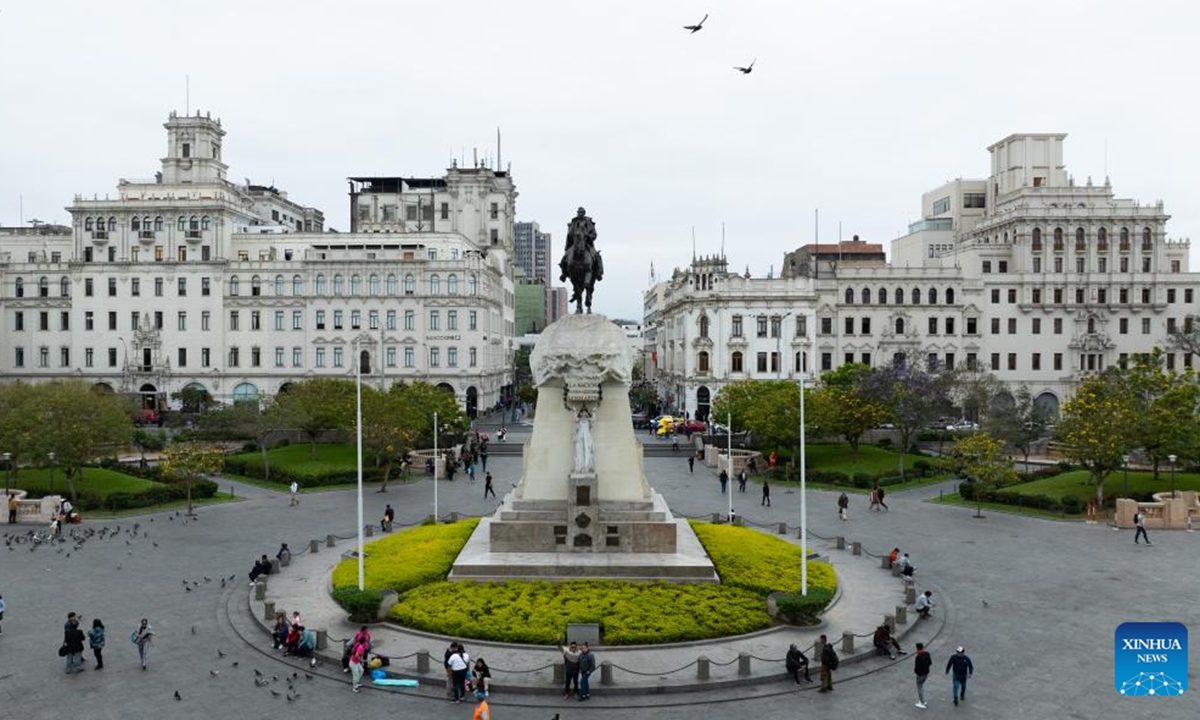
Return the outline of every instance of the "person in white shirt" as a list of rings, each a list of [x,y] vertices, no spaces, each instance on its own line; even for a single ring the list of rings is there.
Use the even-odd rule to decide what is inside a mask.
[[[299,487],[297,482],[293,481],[290,486],[290,506],[294,506],[299,504],[298,493]]]
[[[932,591],[926,590],[923,594],[918,597],[915,604],[915,610],[920,618],[925,618],[929,617],[930,612],[935,603],[932,599]]]
[[[467,673],[470,667],[470,657],[463,646],[459,644],[456,650],[447,661],[452,677],[453,702],[460,702],[466,694]]]

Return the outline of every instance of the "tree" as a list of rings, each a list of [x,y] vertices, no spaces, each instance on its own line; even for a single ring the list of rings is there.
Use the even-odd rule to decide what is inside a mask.
[[[216,441],[253,441],[261,453],[265,481],[270,479],[269,441],[272,434],[281,427],[283,419],[277,403],[273,400],[262,400],[258,401],[242,401],[207,412],[199,418],[199,436],[205,439]]]
[[[1200,355],[1200,315],[1189,314],[1184,317],[1182,325],[1177,328],[1175,332],[1171,333],[1168,339],[1168,346],[1181,352],[1193,355]]]
[[[310,457],[315,458],[317,439],[324,431],[343,430],[353,427],[355,403],[355,383],[346,380],[327,378],[317,378],[308,381],[292,384],[287,392],[277,395],[275,400],[284,424],[297,429],[307,438],[310,445]]]
[[[732,414],[731,432],[736,428],[746,429],[753,437],[755,445],[762,449],[777,449],[791,446],[799,441],[799,387],[797,383],[783,380],[743,380],[731,383],[722,388],[715,397],[712,409],[712,421],[722,423]],[[810,392],[806,400],[812,397]]]
[[[1123,457],[1131,447],[1130,431],[1132,424],[1138,420],[1133,395],[1129,390],[1124,373],[1114,367],[1101,373],[1085,377],[1073,396],[1063,405],[1061,417],[1056,428],[1057,437],[1064,444],[1071,459],[1088,470],[1096,491],[1098,505],[1103,506],[1103,487],[1106,475],[1122,466]]]
[[[140,466],[146,467],[146,453],[162,450],[165,446],[165,441],[162,435],[142,428],[135,428],[132,433],[131,438],[131,442],[140,452]]]
[[[636,412],[644,412],[648,414],[653,414],[659,405],[660,402],[657,390],[651,382],[635,382],[630,388],[629,395],[631,409]]]
[[[1137,421],[1130,428],[1131,446],[1140,448],[1153,465],[1154,479],[1158,481],[1160,466],[1172,455],[1182,458],[1196,457],[1197,435],[1200,429],[1196,419],[1196,411],[1200,396],[1200,390],[1190,369],[1186,374],[1164,369],[1165,359],[1161,349],[1157,348],[1149,355],[1136,358],[1131,368],[1126,371],[1126,384],[1132,396]]]
[[[169,446],[164,455],[161,466],[164,477],[173,482],[181,482],[185,484],[187,495],[188,515],[193,516],[192,489],[195,479],[203,475],[219,472],[223,465],[223,455],[217,450],[195,443],[176,443]]]
[[[1015,401],[1011,406],[1003,405],[996,405],[986,421],[985,428],[991,435],[1022,453],[1026,469],[1028,469],[1028,459],[1034,444],[1044,436],[1050,419],[1048,411],[1036,402],[1027,386],[1021,386],[1017,391]]]
[[[441,432],[448,430],[455,433],[463,433],[471,425],[452,394],[444,389],[427,383],[416,382],[401,385],[403,396],[411,408],[418,429],[414,441],[422,447],[432,446],[434,429],[433,424],[433,415],[437,414]]]
[[[56,461],[62,469],[73,502],[77,501],[76,480],[82,480],[83,466],[93,462],[105,452],[113,452],[128,441],[131,434],[130,406],[117,395],[96,390],[80,381],[46,383],[33,386],[27,407],[28,413],[22,421],[31,424],[29,432],[35,439],[34,444],[38,457],[44,457],[50,451],[56,452]]]
[[[956,407],[960,409],[963,418],[972,422],[984,424],[991,415],[1003,409],[1003,406],[996,403],[996,399],[1004,389],[1003,385],[993,373],[980,364],[969,366],[964,363],[950,373],[948,390],[950,398]]]
[[[407,398],[409,387],[399,383],[386,392],[364,387],[362,401],[362,433],[364,449],[374,456],[376,465],[384,469],[380,492],[385,492],[393,467],[397,464],[402,463],[408,452],[414,448],[414,443],[422,426],[419,408]]]
[[[916,354],[900,355],[890,366],[878,368],[863,380],[863,396],[883,406],[901,439],[899,471],[901,479],[905,477],[906,454],[917,433],[931,421],[945,414],[952,405],[948,395],[951,374],[937,368],[929,368]]]
[[[35,387],[24,383],[2,383],[0,387],[0,451],[11,453],[13,479],[16,480],[21,462],[34,460],[39,447],[38,423],[35,413],[38,406]]]
[[[885,421],[889,415],[882,405],[864,394],[863,389],[864,380],[873,371],[869,366],[853,363],[848,363],[831,372],[824,373],[820,379],[821,385],[812,395],[814,415],[821,427],[829,433],[841,436],[851,447],[854,463],[858,462],[860,441],[863,434]]]
[[[190,414],[202,413],[217,405],[217,403],[205,388],[195,385],[189,385],[170,395],[171,399],[179,402],[182,407],[182,412]]]
[[[947,452],[946,464],[957,476],[968,480],[974,484],[975,496],[978,502],[976,517],[982,517],[982,500],[984,493],[988,488],[1000,486],[1015,479],[1016,474],[1009,459],[1002,453],[1003,443],[984,433],[975,433],[969,436],[956,440]]]

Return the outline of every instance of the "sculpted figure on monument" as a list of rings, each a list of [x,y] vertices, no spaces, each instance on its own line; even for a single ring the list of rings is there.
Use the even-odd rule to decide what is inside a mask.
[[[597,235],[594,222],[587,216],[585,208],[579,207],[576,216],[569,223],[564,254],[559,264],[561,271],[560,280],[572,282],[572,294],[568,302],[574,302],[576,306],[575,313],[583,313],[585,304],[590,315],[592,298],[595,283],[603,279],[603,265],[601,255],[595,248],[595,242]]]
[[[575,472],[586,473],[594,471],[594,449],[591,431],[591,414],[588,410],[584,409],[577,414],[577,424],[575,432]]]

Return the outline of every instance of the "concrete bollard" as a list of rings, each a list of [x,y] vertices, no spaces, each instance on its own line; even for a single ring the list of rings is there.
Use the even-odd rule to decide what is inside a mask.
[[[265,620],[274,620],[276,615],[275,604],[273,601],[266,601],[264,604],[264,614],[263,616]]]
[[[743,517],[735,514],[733,521],[733,525],[737,527],[745,527],[745,521]]]
[[[553,682],[557,685],[563,685],[565,681],[565,666],[563,662],[559,661],[554,663],[553,670]]]
[[[894,633],[896,625],[894,615],[890,614],[884,614],[884,620],[883,625],[887,628],[890,634]]]
[[[715,524],[720,524],[722,521],[722,514],[714,512],[712,515],[711,523]]]
[[[290,553],[282,555],[279,559],[279,563],[281,567],[285,567],[290,565],[291,559]]]
[[[279,574],[281,565],[281,561],[277,558],[270,560],[271,569],[270,573],[275,575]]]
[[[907,607],[902,605],[895,606],[895,621],[898,626],[907,624]]]
[[[881,567],[886,570],[890,570],[892,566],[892,562],[887,555],[881,557]]]
[[[783,535],[787,535],[787,523],[781,522],[778,526],[778,534]]]
[[[601,672],[601,685],[613,685],[612,664],[608,661],[603,661],[600,666]]]
[[[891,566],[891,573],[893,577],[901,577],[901,566],[894,562]]]
[[[430,652],[426,649],[420,649],[417,654],[417,672],[420,674],[425,674],[429,672],[430,664]]]
[[[260,601],[265,600],[267,585],[265,580],[259,579],[255,587],[255,599]]]
[[[835,538],[836,544],[836,549],[841,550],[845,550],[846,539],[842,536],[838,536]]]
[[[328,534],[326,537],[326,547],[335,547],[335,538],[333,534]]]
[[[748,677],[751,673],[751,655],[745,651],[739,652],[738,659],[738,675],[742,677]]]
[[[697,660],[697,679],[700,680],[706,681],[710,679],[710,662],[708,657],[704,656],[700,656]]]
[[[456,511],[452,511],[450,514],[449,523],[457,523],[459,520],[459,513]]]
[[[905,600],[906,604],[915,604],[916,600],[916,596],[915,583],[911,582],[907,582],[905,586]]]
[[[842,637],[842,653],[848,656],[853,654],[854,650],[854,637],[853,633],[844,630]]]
[[[310,539],[309,550],[310,553],[315,553],[319,552],[319,542],[315,539],[311,540]]]
[[[852,544],[852,554],[855,556],[862,556],[862,544],[858,541],[854,541]]]
[[[430,514],[425,518],[424,524],[433,525],[438,524],[438,520],[434,515]]]
[[[367,524],[364,529],[366,537],[373,537],[374,528],[374,524]]]
[[[315,630],[316,646],[316,650],[325,650],[328,646],[328,634],[327,630],[321,629]]]

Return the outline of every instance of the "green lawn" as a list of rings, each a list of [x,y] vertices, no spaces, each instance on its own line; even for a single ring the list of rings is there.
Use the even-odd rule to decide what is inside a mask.
[[[1043,495],[1061,500],[1065,497],[1072,496],[1085,503],[1095,498],[1095,487],[1091,484],[1089,473],[1085,470],[1075,470],[1046,478],[1005,488],[1024,495]],[[1155,483],[1152,472],[1135,471],[1129,473],[1129,492],[1135,495],[1149,494],[1155,492],[1169,492],[1171,485],[1170,471],[1160,471],[1159,480]],[[1106,479],[1104,489],[1106,496],[1125,493],[1124,472],[1117,471],[1109,474]],[[1200,490],[1200,474],[1190,473],[1175,473],[1175,485],[1177,490]]]
[[[82,481],[76,479],[76,491],[89,491],[103,498],[117,492],[134,494],[155,488],[159,483],[103,468],[84,468]],[[41,493],[51,493],[50,468],[22,468],[12,487]],[[54,470],[53,492],[66,496],[67,486],[61,467]]]
[[[156,505],[115,511],[94,509],[86,511],[85,514],[88,519],[111,518],[117,518],[144,515],[173,510],[186,510],[188,504],[185,498],[184,500],[176,500]],[[194,498],[192,505],[198,507],[240,501],[240,497],[231,496],[228,492],[219,492],[210,498]]]
[[[899,475],[900,453],[868,445],[860,445],[858,463],[854,462],[852,450],[848,444],[840,444],[821,444],[809,445],[806,449],[806,461],[809,468],[830,471],[836,471],[852,475],[856,472],[863,472],[874,475],[882,473]],[[921,457],[910,454],[905,457],[905,468],[912,469],[914,462]]]
[[[300,443],[272,449],[268,451],[271,469],[285,469],[299,476],[320,477],[334,473],[353,472],[356,468],[356,448],[348,444],[317,444],[315,458],[310,455],[310,447],[308,443]],[[261,474],[261,452],[233,454],[232,459],[244,461],[249,468]]]
[[[1065,515],[1059,511],[1054,511],[989,502],[983,502],[982,507],[985,515],[989,512],[1024,515],[1059,521],[1083,521],[1086,517],[1082,514],[1070,515]],[[975,501],[963,499],[958,493],[950,493],[939,497],[930,499],[929,502],[959,506],[959,507],[975,509],[980,505]]]

